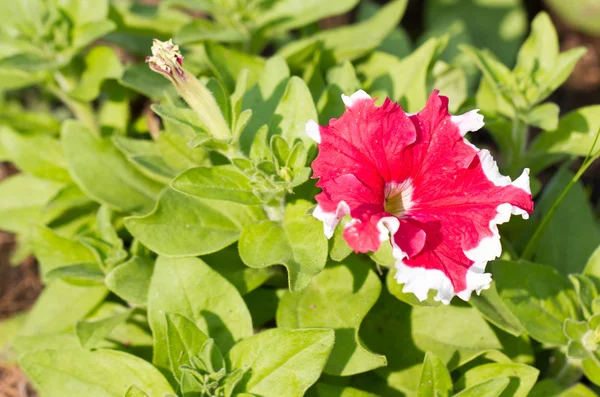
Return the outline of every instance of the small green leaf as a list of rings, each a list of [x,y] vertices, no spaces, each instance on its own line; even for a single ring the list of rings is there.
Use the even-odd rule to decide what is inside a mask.
[[[166,313],[166,332],[167,344],[170,368],[176,379],[181,379],[181,374],[180,365],[190,365],[192,362],[192,358],[198,356],[204,343],[209,339],[207,335],[200,330],[193,321],[182,315],[175,313]]]
[[[500,341],[492,329],[475,309],[468,307],[449,306],[441,305],[435,308],[423,307],[414,307],[411,315],[412,323],[412,334],[415,345],[423,351],[428,351],[437,355],[451,370],[471,360],[485,351],[502,348]],[[436,331],[442,328],[445,330],[444,334]]]
[[[97,347],[100,342],[101,342],[111,334],[115,328],[129,319],[132,313],[131,309],[125,311],[100,320],[88,321],[79,321],[76,325],[75,329],[81,345],[83,348],[90,349]]]
[[[317,120],[318,116],[310,91],[302,79],[294,76],[289,81],[285,91],[273,115],[269,129],[270,135],[280,135],[289,143],[294,143],[297,138],[305,143],[305,146],[310,146],[314,142],[305,134],[305,125],[308,120]]]
[[[301,397],[309,387],[317,381],[330,353],[334,343],[334,331],[325,329],[300,329],[296,330],[270,329],[239,342],[227,354],[226,359],[231,369],[251,366],[252,370],[237,388],[240,391],[259,395],[263,397]],[[298,372],[296,368],[304,368]]]
[[[307,286],[313,276],[319,273],[324,268],[327,255],[327,241],[317,221],[312,217],[306,214],[306,210],[311,204],[303,200],[286,206],[283,222],[265,221],[249,225],[243,230],[239,244],[240,256],[246,265],[255,268],[260,268],[277,264],[281,264],[287,267],[290,291],[298,291]]]
[[[121,298],[128,302],[139,305],[145,305],[147,302],[148,292],[154,264],[152,260],[148,258],[139,256],[133,256],[130,260],[117,266],[106,275],[105,282],[106,286],[113,292]]]
[[[7,178],[0,182],[0,229],[11,232],[18,233],[27,233],[31,223],[35,223],[43,220],[42,208],[63,186],[57,182],[41,179],[25,174],[17,174]]]
[[[506,307],[512,312],[532,338],[544,343],[556,346],[566,345],[567,341],[563,331],[563,323],[568,318],[577,318],[574,292],[568,281],[550,267],[526,262],[496,261],[492,263],[492,272],[495,278],[496,286],[499,295]]]
[[[75,323],[95,308],[99,303],[103,301],[108,292],[104,286],[74,286],[60,280],[56,280],[47,285],[30,312],[22,330],[22,335],[33,335],[41,333],[47,333],[58,332],[68,330],[75,326]]]
[[[600,105],[595,105],[577,109],[569,113],[560,119],[557,128],[550,131],[545,131],[536,138],[532,144],[531,150],[539,153],[540,156],[546,156],[550,153],[564,153],[579,156],[586,156],[589,152],[590,148],[594,141],[596,134],[600,128]]]
[[[238,171],[234,166],[228,165],[192,168],[184,172],[175,178],[172,183],[173,188],[187,194],[206,199],[230,201],[248,205],[258,205],[263,202],[253,193],[253,189],[247,176]]]
[[[58,267],[80,263],[90,262],[94,262],[95,258],[91,250],[81,242],[60,236],[51,229],[40,225],[37,225],[32,228],[31,239],[34,252],[40,264],[42,275]]]
[[[320,382],[316,384],[317,393],[318,397],[377,397],[377,395],[354,388],[350,387],[344,387],[331,385]]]
[[[158,370],[144,360],[126,353],[108,350],[101,350],[90,352],[80,349],[65,349],[61,350],[37,350],[21,356],[19,361],[21,366],[38,391],[48,397],[69,396],[106,397],[122,397],[132,384],[143,388],[149,393],[149,397],[163,397],[164,393],[173,392],[170,385]]]
[[[159,257],[156,262],[149,293],[148,306],[149,319],[154,337],[154,364],[163,368],[169,368],[169,347],[167,337],[167,326],[164,314],[168,312],[182,315],[193,321],[202,331],[215,340],[217,344],[223,351],[227,351],[235,342],[245,337],[251,336],[253,332],[250,314],[235,287],[201,260],[197,258],[186,258],[178,259]]]
[[[127,390],[124,397],[149,397],[147,394],[140,389],[134,385],[131,385]]]
[[[224,47],[212,42],[205,43],[205,50],[209,61],[209,65],[214,74],[224,83],[228,92],[234,92],[236,80],[243,69],[248,69],[248,86],[251,87],[257,82],[264,67],[264,61],[262,58],[250,55]]]
[[[363,262],[350,260],[343,264],[331,264],[315,277],[307,287],[299,292],[293,293],[287,292],[281,299],[277,312],[277,326],[287,328],[304,328],[321,327],[334,329],[336,342],[324,370],[328,375],[347,376],[368,371],[388,364],[385,356],[375,354],[364,347],[358,335],[358,330],[364,317],[376,302],[381,290],[381,285],[376,274]],[[353,307],[350,312],[347,307]]]
[[[73,285],[104,285],[104,273],[100,268],[96,262],[91,263],[86,263],[76,264],[58,267],[55,268],[46,273],[46,279],[49,281],[57,279],[61,279]]]
[[[448,397],[451,395],[453,387],[452,380],[448,371],[444,363],[436,356],[429,351],[425,356],[420,378],[420,381],[417,393],[417,397]]]
[[[157,143],[158,149],[168,166],[169,166],[175,170],[182,170],[204,164],[207,157],[206,151],[200,148],[192,148],[188,146],[186,138],[172,132],[163,132],[158,136]]]
[[[521,336],[525,331],[519,321],[504,304],[497,291],[495,282],[493,282],[487,290],[483,290],[481,294],[477,295],[476,294],[472,295],[469,303],[475,308],[489,321],[501,329],[515,336]]]
[[[250,148],[262,127],[270,123],[272,116],[280,101],[286,89],[291,71],[283,58],[275,56],[266,61],[264,69],[261,74],[257,84],[249,89],[244,96],[242,105],[242,109],[252,109],[252,117],[247,125],[241,133],[240,140],[240,145],[245,153],[250,152]]]
[[[132,211],[143,212],[150,210],[155,205],[155,199],[163,186],[149,179],[132,166],[109,140],[95,137],[80,123],[68,120],[63,124],[62,133],[62,140],[69,169],[73,178],[81,189],[89,196],[100,202],[118,210],[126,212]]]
[[[119,82],[124,86],[153,99],[160,99],[166,96],[175,96],[175,90],[169,81],[153,71],[146,64],[143,63],[139,64],[133,64],[125,68],[122,76]]]
[[[11,161],[21,170],[40,178],[56,180],[62,182],[70,182],[70,177],[66,165],[62,148],[59,141],[53,137],[45,134],[26,134],[18,133],[6,127],[0,128],[0,144],[7,155],[7,159]]]
[[[79,101],[91,101],[98,97],[102,83],[106,80],[111,79],[119,79],[123,73],[123,67],[120,60],[115,52],[112,48],[104,46],[96,46],[86,54],[85,59],[86,68],[77,87],[68,94]]]
[[[132,235],[153,251],[162,255],[173,256],[192,256],[208,254],[219,250],[229,245],[238,239],[243,228],[265,218],[264,212],[258,206],[246,206],[235,203],[212,200],[204,200],[178,192],[172,189],[166,189],[161,196],[155,210],[146,216],[138,217],[129,217],[125,219],[125,225]]]
[[[532,109],[527,116],[527,124],[538,127],[546,131],[551,131],[556,130],[558,126],[559,108],[557,104],[550,102],[548,102],[537,106]]]
[[[465,389],[459,393],[454,395],[454,397],[500,397],[504,390],[506,389],[510,382],[510,379],[507,377],[495,377],[497,378],[490,379],[478,384],[472,386]]]
[[[368,53],[380,45],[390,32],[397,26],[405,11],[407,4],[407,0],[395,0],[380,9],[374,16],[367,20],[355,24],[327,30],[318,33],[307,39],[296,41],[282,48],[277,54],[286,57],[286,55],[293,54],[298,47],[305,46],[307,43],[321,41],[325,48],[333,52],[334,58],[337,62],[341,62],[358,58]]]
[[[306,0],[298,4],[292,0],[285,0],[277,2],[260,13],[256,21],[258,26],[264,26],[268,25],[270,35],[275,35],[293,29],[301,27],[320,20],[330,16],[339,15],[351,10],[360,0],[343,0],[323,3],[318,0]]]
[[[508,397],[526,397],[538,378],[539,372],[536,368],[522,364],[516,364],[512,363],[508,364],[495,363],[491,364],[486,364],[467,370],[457,382],[458,387],[463,387],[468,388],[474,386],[491,379],[508,377],[511,380],[508,386],[501,395]]]

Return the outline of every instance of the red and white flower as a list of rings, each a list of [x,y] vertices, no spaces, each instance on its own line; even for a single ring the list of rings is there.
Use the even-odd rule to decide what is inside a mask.
[[[448,113],[448,99],[434,91],[423,110],[413,115],[405,113],[399,105],[387,99],[379,108],[364,90],[349,96],[342,96],[347,111],[338,119],[333,119],[324,127],[311,120],[306,125],[306,133],[318,143],[319,153],[312,165],[315,178],[320,178],[317,184],[323,191],[316,196],[318,205],[312,215],[324,223],[325,234],[329,238],[342,217],[349,214],[352,219],[346,224],[343,235],[349,246],[357,252],[377,251],[383,241],[391,240],[397,269],[396,280],[404,285],[404,292],[412,292],[421,300],[426,299],[430,289],[438,290],[436,300],[448,304],[455,294],[467,301],[473,291],[479,292],[490,287],[491,275],[484,272],[486,263],[502,254],[497,225],[508,221],[512,213],[526,218],[533,210],[528,168],[514,181],[500,173],[488,150],[479,150],[462,137],[469,131],[476,131],[484,125],[482,116],[475,110],[455,117]]]

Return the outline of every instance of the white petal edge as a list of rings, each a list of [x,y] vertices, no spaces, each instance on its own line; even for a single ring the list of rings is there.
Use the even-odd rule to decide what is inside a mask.
[[[366,99],[371,99],[371,97],[363,90],[359,90],[349,96],[347,96],[343,94],[341,96],[342,100],[347,108],[350,108],[358,101]]]
[[[329,240],[333,236],[335,229],[341,218],[350,213],[350,208],[345,201],[340,201],[337,207],[335,212],[327,212],[322,209],[318,204],[314,211],[312,215],[317,219],[323,222],[324,229],[324,233]]]
[[[464,251],[465,255],[474,262],[466,272],[466,288],[456,294],[449,278],[441,270],[411,267],[404,264],[403,260],[407,256],[394,244],[393,255],[397,261],[395,265],[397,271],[395,278],[399,284],[404,283],[403,293],[412,293],[421,301],[427,299],[429,290],[433,289],[439,291],[434,299],[448,305],[454,295],[468,302],[474,290],[479,296],[481,291],[489,288],[492,280],[491,274],[485,272],[485,268],[488,262],[499,257],[502,251],[499,232],[497,225],[508,222],[512,215],[520,215],[525,219],[529,218],[527,212],[509,203],[502,203],[497,208],[497,215],[489,222],[489,228],[494,235],[482,239],[477,247]],[[503,176],[499,173],[497,165],[487,150],[478,152],[482,161],[488,168],[483,167],[487,177],[497,186],[505,186],[510,185],[521,189],[530,195],[529,178],[529,169],[525,169],[519,178],[512,182],[509,177]]]
[[[319,144],[321,143],[320,128],[318,124],[313,120],[310,120],[306,123],[305,128],[305,132],[308,136],[310,138]]]
[[[455,124],[459,129],[461,135],[463,136],[467,133],[476,131],[480,129],[484,126],[484,116],[478,113],[480,109],[475,109],[461,115],[451,116],[451,122]]]

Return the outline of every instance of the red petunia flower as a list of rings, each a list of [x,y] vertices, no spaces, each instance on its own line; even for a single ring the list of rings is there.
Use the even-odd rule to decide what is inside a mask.
[[[342,96],[347,111],[338,119],[332,119],[327,127],[321,127],[311,120],[306,125],[306,133],[318,143],[319,153],[312,165],[315,178],[321,178],[316,185],[323,190],[315,197],[318,204],[313,215],[323,222],[326,236],[331,237],[338,222],[347,213],[353,218],[346,224],[343,235],[349,246],[357,252],[376,251],[385,240],[391,239],[398,283],[405,283],[403,292],[412,292],[421,300],[427,299],[429,289],[438,290],[436,300],[448,304],[455,294],[467,301],[473,291],[479,292],[490,287],[491,275],[484,272],[487,262],[501,256],[501,245],[497,225],[508,221],[512,213],[526,218],[533,210],[528,168],[514,182],[499,173],[497,165],[487,150],[479,150],[462,137],[468,132],[478,130],[484,125],[482,116],[475,109],[460,116],[451,116],[448,112],[448,99],[434,91],[423,110],[413,115],[405,113],[400,106],[387,98],[379,108],[364,90],[349,96]]]

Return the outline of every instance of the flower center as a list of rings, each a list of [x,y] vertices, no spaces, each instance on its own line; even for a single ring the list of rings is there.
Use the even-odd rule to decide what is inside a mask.
[[[391,182],[385,185],[385,194],[384,207],[385,211],[390,213],[398,217],[402,217],[406,211],[408,211],[412,205],[412,199],[413,186],[409,179],[401,183]]]

